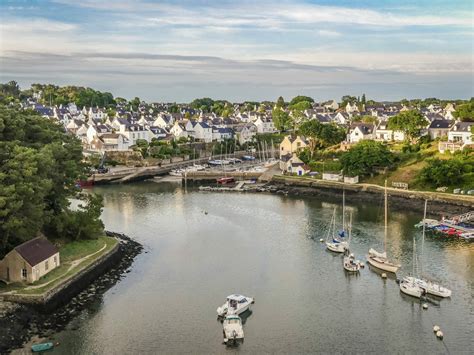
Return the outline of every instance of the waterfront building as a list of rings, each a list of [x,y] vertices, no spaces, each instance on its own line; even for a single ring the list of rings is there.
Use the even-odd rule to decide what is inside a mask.
[[[16,247],[5,256],[0,262],[0,279],[8,283],[15,282],[20,282],[33,283],[60,265],[60,258],[58,249],[48,240],[44,237],[37,237]]]

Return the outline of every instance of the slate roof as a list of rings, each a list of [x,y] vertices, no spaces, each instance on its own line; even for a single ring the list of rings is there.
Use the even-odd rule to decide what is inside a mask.
[[[429,127],[429,129],[448,129],[452,126],[453,122],[452,120],[436,120],[432,121]]]
[[[474,122],[458,122],[454,125],[453,130],[453,131],[462,132],[470,132],[471,130],[471,128],[474,124]]]
[[[36,237],[14,248],[18,252],[28,263],[32,267],[49,258],[58,252],[57,246],[55,246],[44,237]]]

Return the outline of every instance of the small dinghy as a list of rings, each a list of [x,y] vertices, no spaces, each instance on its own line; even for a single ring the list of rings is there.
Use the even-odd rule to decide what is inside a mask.
[[[223,329],[224,343],[227,345],[235,345],[239,343],[243,343],[244,339],[244,333],[242,325],[242,321],[240,317],[234,314],[226,316],[223,322]]]
[[[45,343],[35,344],[31,346],[31,351],[35,353],[39,352],[43,352],[54,348],[54,344],[52,342],[49,342]]]
[[[244,296],[239,294],[234,294],[227,297],[226,302],[222,306],[217,308],[217,313],[218,317],[223,317],[229,314],[238,315],[250,309],[250,305],[254,303],[254,298]]]

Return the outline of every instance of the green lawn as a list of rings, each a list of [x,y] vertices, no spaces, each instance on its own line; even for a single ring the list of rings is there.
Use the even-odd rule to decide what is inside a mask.
[[[115,238],[103,236],[93,240],[86,240],[67,243],[60,247],[60,266],[50,272],[35,283],[26,285],[22,284],[11,284],[7,286],[0,282],[0,292],[15,291],[22,294],[26,294],[30,295],[41,294],[53,288],[57,285],[91,264],[100,257],[110,251],[118,242]],[[31,286],[38,286],[49,283],[43,287],[28,289]],[[79,262],[79,260],[94,253],[94,255]]]

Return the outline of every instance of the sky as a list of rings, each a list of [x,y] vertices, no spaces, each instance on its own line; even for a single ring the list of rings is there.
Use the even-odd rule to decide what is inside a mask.
[[[383,100],[434,97],[449,99],[474,97],[473,47],[474,21],[473,0],[413,0],[255,1],[240,0],[236,1],[66,0],[0,0],[0,82],[15,80],[24,88],[33,83],[87,86],[127,98],[139,97],[148,101],[188,102],[201,96],[233,101],[256,100],[274,100],[281,95],[288,100],[297,95],[308,95],[318,100],[339,99],[346,94],[359,96],[365,93],[368,99]]]

